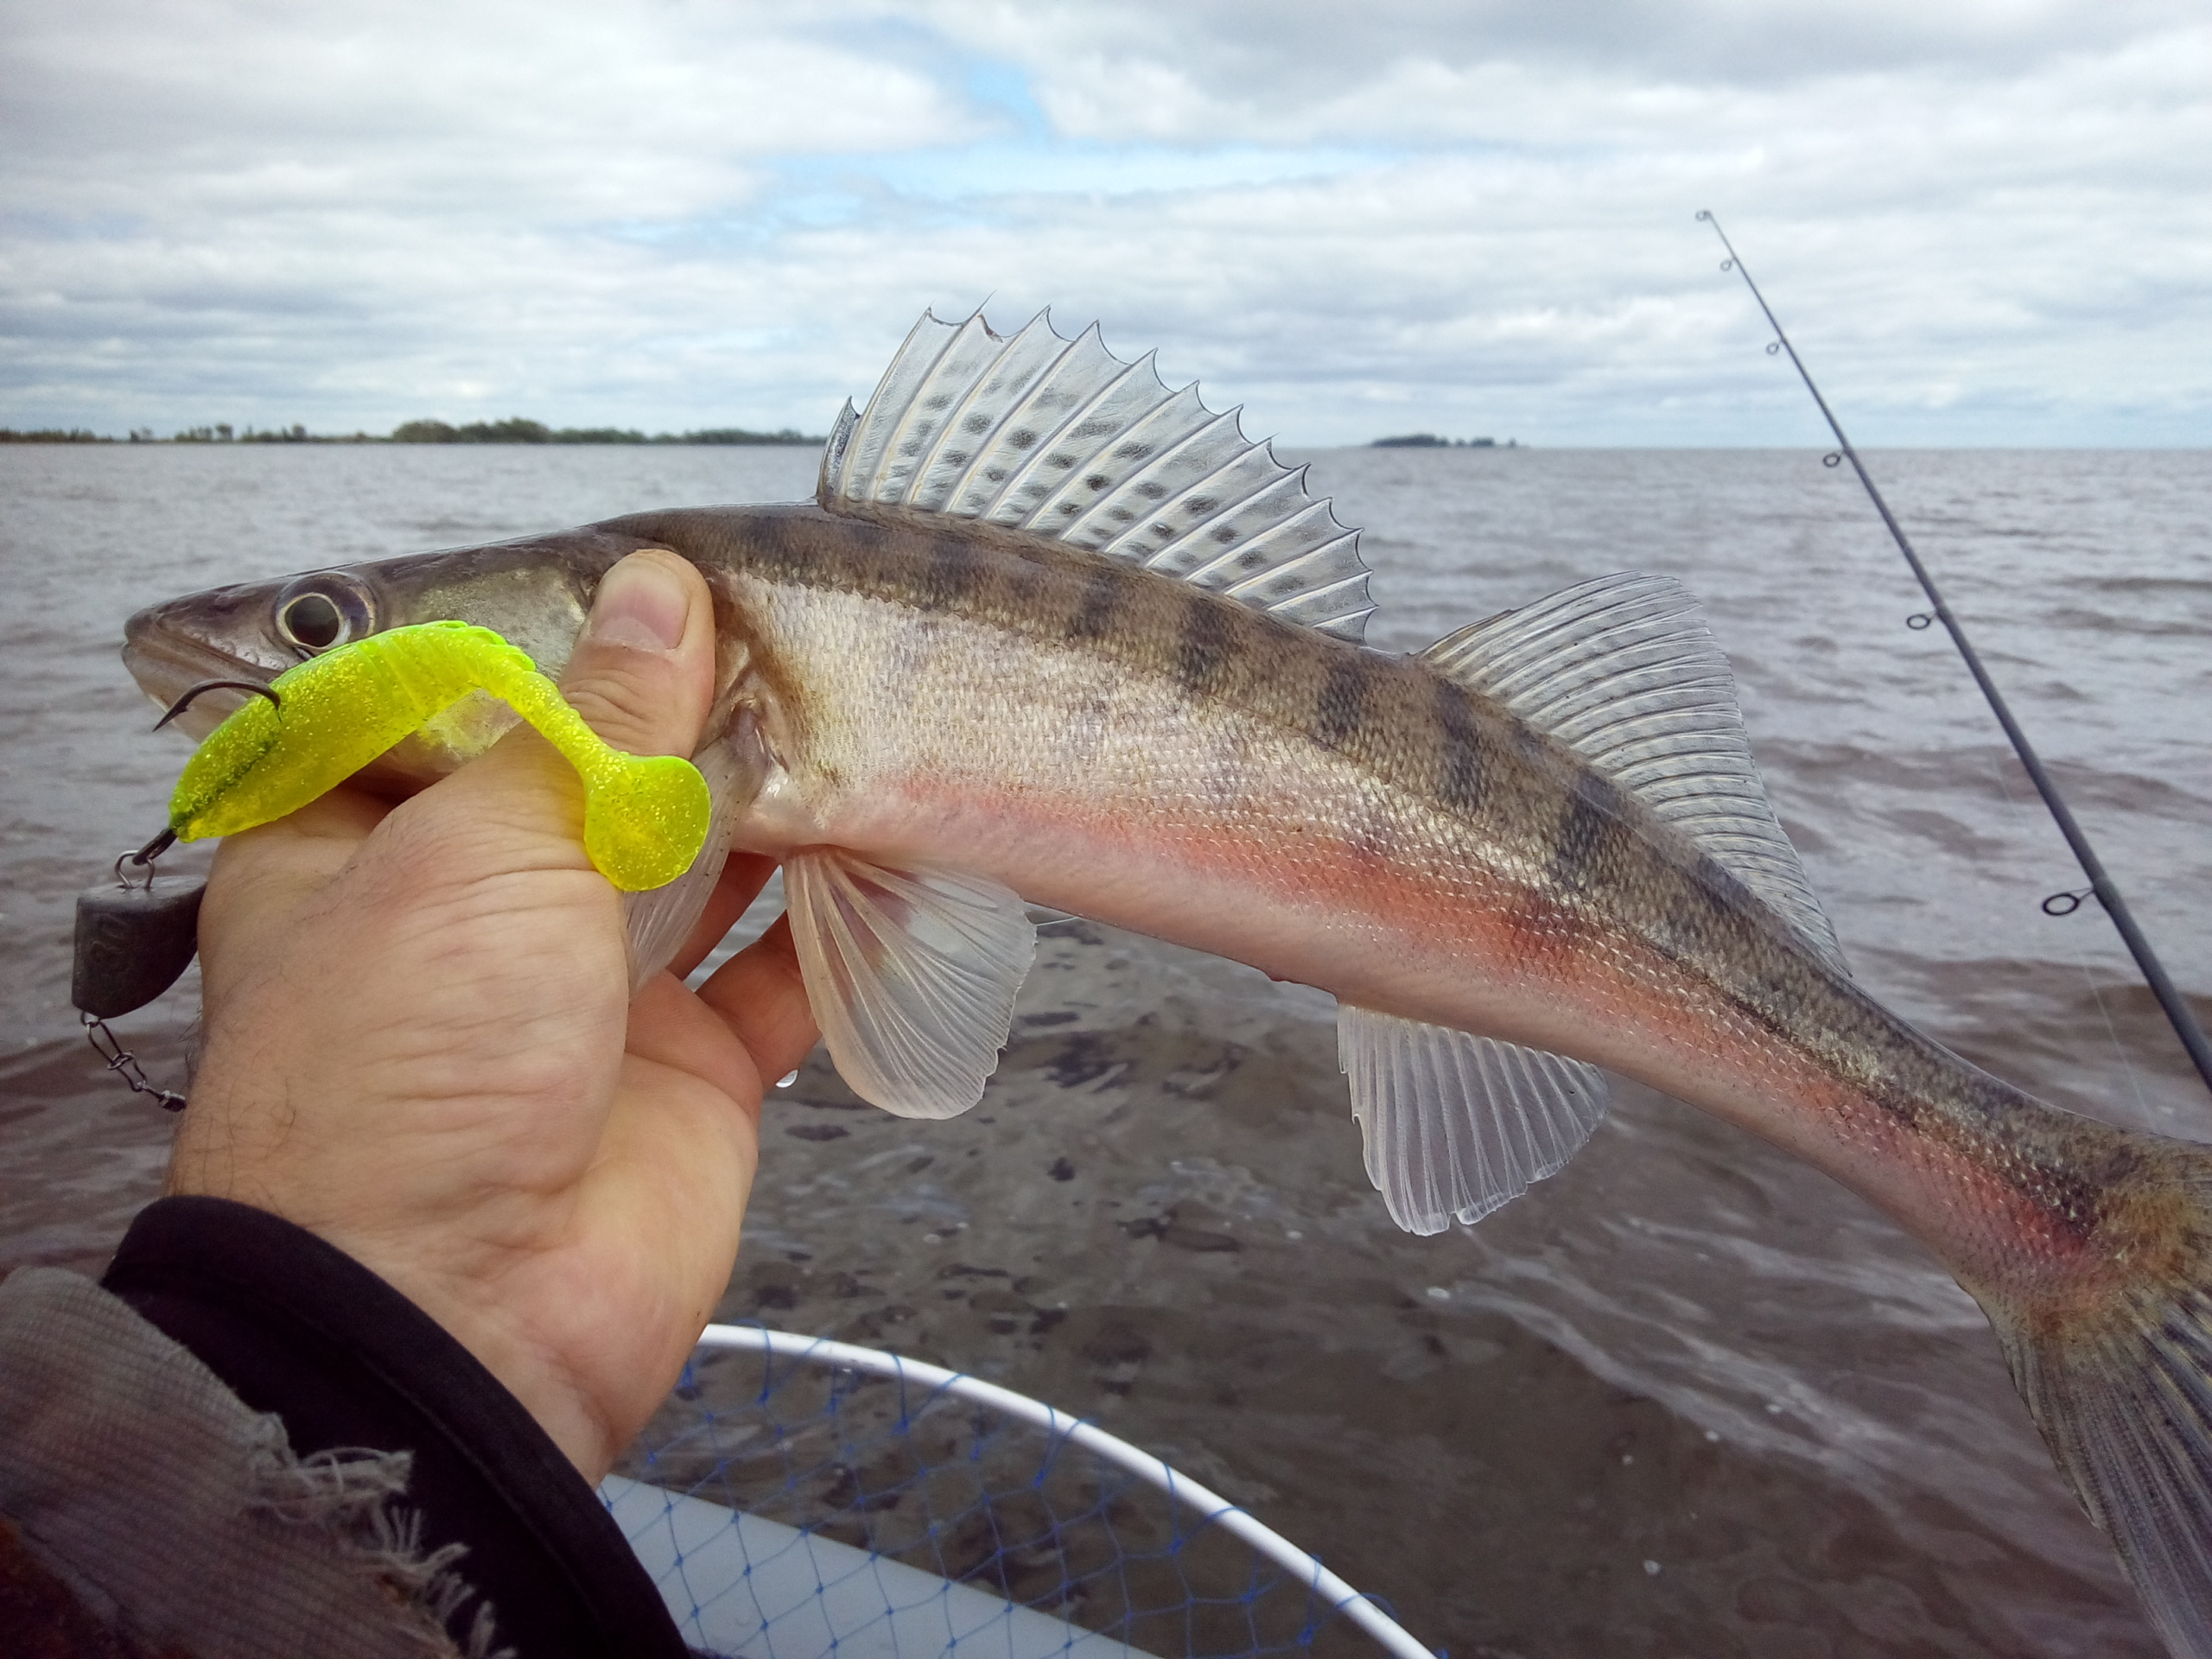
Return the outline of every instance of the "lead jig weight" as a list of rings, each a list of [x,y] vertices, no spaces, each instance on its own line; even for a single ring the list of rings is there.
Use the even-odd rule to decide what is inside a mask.
[[[95,1052],[135,1091],[153,1096],[166,1110],[181,1110],[185,1096],[150,1084],[136,1058],[105,1023],[150,1003],[173,986],[196,954],[196,924],[206,882],[197,879],[156,884],[156,861],[176,839],[166,828],[144,845],[116,859],[113,879],[81,892],[76,904],[72,999]]]

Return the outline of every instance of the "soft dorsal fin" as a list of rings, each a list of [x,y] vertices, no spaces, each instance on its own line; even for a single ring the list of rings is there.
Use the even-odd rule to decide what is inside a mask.
[[[1729,666],[1687,588],[1671,577],[1623,574],[1587,582],[1453,633],[1421,653],[1433,666],[1568,745],[1693,840],[1780,914],[1834,966],[1845,969],[1839,943],[1771,807],[1751,754]]]
[[[1586,1141],[1609,1105],[1609,1085],[1594,1065],[1544,1052],[1344,1005],[1338,1009],[1340,1066],[1350,1080],[1353,1113],[1362,1128],[1365,1167],[1397,1224],[1411,1233],[1429,1235],[1446,1230],[1453,1220],[1471,1224],[1560,1169]]]
[[[1240,433],[1236,410],[1209,412],[1192,386],[1173,392],[1158,377],[1151,354],[1130,365],[1107,352],[1095,324],[1073,341],[1058,335],[1043,313],[1010,338],[994,334],[979,315],[950,324],[925,313],[858,416],[847,404],[825,449],[817,499],[825,512],[914,523],[936,516],[968,518],[1057,539],[1218,591],[1282,619],[1357,642],[1373,608],[1356,531],[1338,522],[1328,501],[1306,493],[1304,468],[1287,469]]]

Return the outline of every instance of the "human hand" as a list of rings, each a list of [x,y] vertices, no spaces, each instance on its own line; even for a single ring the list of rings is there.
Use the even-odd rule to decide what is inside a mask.
[[[755,1164],[762,1082],[793,1069],[817,1039],[784,922],[692,992],[681,983],[766,880],[772,861],[734,854],[706,915],[676,962],[630,1000],[620,894],[591,867],[581,847],[582,790],[573,771],[536,733],[522,727],[474,763],[397,807],[348,788],[221,846],[200,918],[207,1046],[178,1136],[166,1190],[251,1204],[318,1234],[393,1285],[454,1336],[521,1401],[588,1478],[596,1482],[668,1393],[728,1280]],[[631,753],[691,753],[713,697],[713,618],[703,580],[673,553],[636,553],[610,571],[562,686],[601,737]]]

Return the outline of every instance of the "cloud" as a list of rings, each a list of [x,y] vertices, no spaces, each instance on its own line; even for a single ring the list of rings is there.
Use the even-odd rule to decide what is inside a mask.
[[[559,423],[824,425],[842,397],[863,394],[915,314],[981,303],[1009,326],[1049,303],[1067,333],[1097,317],[1124,354],[1160,346],[1163,372],[1251,407],[1249,427],[1312,444],[1421,429],[1557,442],[1817,442],[1811,409],[1760,347],[1764,331],[1694,210],[1719,211],[1865,442],[2202,442],[2212,404],[2212,213],[2201,157],[2212,152],[2212,29],[2183,8],[2127,0],[2101,5],[1374,4],[1188,3],[744,6],[655,3],[347,7],[91,0],[68,8],[3,5],[8,173],[0,185],[0,425],[179,426],[215,421],[381,430],[406,417],[529,414]]]
[[[2120,0],[2104,6],[1974,0],[1933,7],[1916,0],[1865,0],[1846,8],[1825,0],[1370,0],[1351,15],[1336,0],[1127,0],[1108,8],[1083,0],[946,0],[926,9],[944,30],[973,48],[1019,59],[1039,80],[1039,100],[1069,131],[1125,130],[1134,119],[1155,136],[1311,136],[1315,130],[1459,131],[1484,118],[1479,105],[1390,96],[1396,89],[1446,86],[1497,65],[1516,65],[1543,73],[1615,76],[1632,85],[1775,86],[1852,74],[1948,68],[1976,77],[2017,74],[2068,54],[2105,52],[2192,21],[2190,10],[2166,0]]]

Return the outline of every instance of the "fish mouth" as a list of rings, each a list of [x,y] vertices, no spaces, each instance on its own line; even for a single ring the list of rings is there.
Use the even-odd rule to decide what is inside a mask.
[[[147,607],[132,615],[125,624],[122,661],[137,685],[156,707],[165,711],[192,686],[213,679],[248,680],[265,684],[299,661],[297,655],[257,641],[258,619],[267,612],[268,589],[259,587],[226,589]],[[172,723],[197,741],[207,734],[251,694],[232,690],[215,690],[197,699]],[[255,622],[242,628],[235,625],[251,611]],[[240,642],[231,645],[217,645],[218,638]]]

